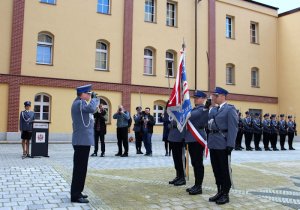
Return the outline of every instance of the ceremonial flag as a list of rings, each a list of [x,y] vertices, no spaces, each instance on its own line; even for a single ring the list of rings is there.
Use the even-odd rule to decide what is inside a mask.
[[[167,111],[170,117],[177,122],[177,127],[180,132],[182,132],[191,114],[192,107],[191,105],[188,86],[186,75],[185,57],[185,53],[184,50],[181,50],[181,55],[176,79],[169,101]]]

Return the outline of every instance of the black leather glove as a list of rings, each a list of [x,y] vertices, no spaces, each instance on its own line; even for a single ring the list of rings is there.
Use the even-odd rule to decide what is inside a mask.
[[[227,146],[226,149],[228,155],[231,155],[231,153],[233,149],[233,147],[231,147]]]
[[[206,101],[205,106],[204,107],[208,109],[209,109],[210,105],[211,107],[212,102],[210,98],[209,97]]]
[[[93,92],[91,94],[91,98],[96,98],[97,97],[97,93]]]

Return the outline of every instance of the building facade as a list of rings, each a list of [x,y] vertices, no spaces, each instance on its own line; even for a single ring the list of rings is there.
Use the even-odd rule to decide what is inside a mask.
[[[296,57],[298,49],[291,47],[297,42],[295,24],[300,13],[295,11],[290,14],[278,15],[277,8],[247,0],[151,0],[93,0],[89,1],[71,0],[0,0],[0,11],[2,15],[0,22],[0,91],[5,103],[0,104],[3,116],[0,120],[0,140],[16,140],[20,138],[18,125],[19,115],[25,101],[30,99],[37,120],[50,122],[50,140],[70,140],[72,129],[70,107],[76,95],[75,87],[91,83],[108,110],[108,135],[113,139],[116,127],[112,116],[120,103],[134,115],[136,106],[150,107],[157,121],[154,131],[157,138],[161,138],[162,128],[159,119],[174,83],[182,42],[186,44],[186,61],[187,77],[190,90],[200,89],[209,92],[216,86],[222,86],[232,93],[229,97],[230,102],[243,112],[249,109],[258,112],[297,114],[296,107],[300,100],[286,93],[297,87],[295,67],[298,61]]]

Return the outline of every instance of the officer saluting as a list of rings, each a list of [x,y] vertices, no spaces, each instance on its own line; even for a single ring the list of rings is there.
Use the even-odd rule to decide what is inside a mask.
[[[82,194],[84,187],[87,170],[89,154],[91,145],[94,145],[94,123],[93,114],[97,109],[98,103],[99,105],[99,100],[94,92],[91,92],[92,85],[86,85],[84,86],[77,87],[77,97],[74,101],[71,108],[72,121],[73,129],[72,140],[72,144],[74,149],[73,166],[73,173],[71,187],[71,202],[88,203],[87,196]],[[90,103],[86,102],[92,97]]]
[[[224,204],[229,202],[229,192],[232,184],[231,175],[230,161],[231,157],[231,153],[235,145],[235,142],[238,129],[238,118],[236,108],[226,102],[226,98],[228,91],[220,87],[216,87],[213,94],[213,99],[214,103],[218,104],[218,107],[214,107],[210,110],[209,115],[209,119],[208,126],[209,130],[208,141],[208,147],[210,150],[210,155],[211,163],[213,170],[217,186],[218,191],[216,195],[209,198],[209,202],[216,202],[216,204]]]

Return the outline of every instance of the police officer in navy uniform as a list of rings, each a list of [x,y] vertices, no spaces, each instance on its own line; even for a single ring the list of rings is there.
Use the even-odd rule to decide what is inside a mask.
[[[210,155],[211,163],[216,182],[218,193],[214,196],[209,198],[209,202],[216,202],[216,204],[224,204],[229,202],[229,192],[232,184],[230,178],[231,168],[229,168],[229,164],[228,160],[231,159],[231,152],[235,146],[235,142],[238,129],[238,118],[236,109],[234,106],[227,103],[226,98],[228,91],[220,87],[216,87],[213,93],[213,100],[215,104],[218,104],[218,107],[213,107],[209,112],[209,119],[208,126],[209,130],[208,141],[208,147],[210,150]]]
[[[29,150],[29,144],[32,137],[32,133],[34,117],[34,112],[32,111],[30,111],[31,103],[30,101],[25,101],[24,104],[25,110],[20,112],[20,127],[22,143],[23,154],[22,159],[27,158],[25,157],[30,157]]]
[[[241,116],[241,112],[238,110],[237,109],[238,117],[238,131],[237,135],[236,140],[235,150],[240,150],[244,149],[241,145],[242,140],[243,136],[243,120]]]
[[[271,151],[271,150],[269,146],[271,131],[270,124],[269,113],[265,113],[267,114],[264,114],[264,120],[262,121],[263,131],[263,142],[265,151]]]
[[[271,115],[270,126],[270,132],[271,130],[270,135],[271,146],[273,150],[274,151],[278,151],[277,147],[277,143],[278,127],[277,126],[276,115],[274,114]]]
[[[258,151],[262,151],[262,150],[259,146],[261,138],[262,132],[262,126],[261,119],[258,117],[260,116],[259,113],[255,113],[255,116],[253,120],[252,121],[253,128],[254,140],[255,150]]]
[[[99,105],[99,100],[94,92],[91,92],[92,85],[86,85],[84,86],[77,87],[77,97],[74,101],[71,108],[72,121],[73,129],[72,140],[72,144],[74,149],[73,166],[73,173],[71,187],[71,202],[88,203],[87,195],[82,194],[84,187],[87,170],[89,154],[91,145],[94,145],[94,121],[93,114],[97,109],[98,103]],[[90,104],[86,102],[90,100]]]
[[[195,182],[194,186],[186,189],[187,193],[188,191],[190,195],[202,194],[202,184],[204,176],[204,169],[203,160],[204,148],[194,137],[188,128],[185,134],[185,141],[188,145],[188,148],[191,159],[191,162],[194,170]],[[207,96],[203,91],[196,90],[194,94],[194,102],[195,106],[191,112],[191,116],[189,120],[196,129],[198,133],[202,136],[204,140],[207,140],[207,135],[205,129],[207,127],[208,119],[208,113],[210,104],[210,100],[203,106]]]
[[[251,143],[253,136],[253,130],[252,119],[248,111],[245,112],[246,116],[243,120],[243,126],[244,130],[245,142],[246,149],[247,151],[251,151],[254,149],[251,147]]]
[[[174,184],[174,186],[179,186],[184,185],[186,184],[184,168],[183,168],[185,164],[183,161],[183,151],[185,146],[184,137],[184,132],[180,133],[178,129],[177,128],[177,124],[175,120],[172,120],[170,124],[169,123],[170,129],[168,139],[172,151],[172,155],[176,172],[176,177],[171,181],[169,181],[169,184]]]
[[[286,137],[287,133],[287,123],[285,119],[284,120],[285,115],[284,114],[280,114],[280,120],[278,122],[278,131],[279,129],[280,142],[281,150],[287,150],[284,147]]]
[[[290,114],[288,117],[288,121],[287,125],[288,129],[287,130],[288,134],[288,138],[289,150],[295,150],[292,145],[293,143],[293,139],[296,132],[296,125],[294,121],[293,123],[292,117]]]

